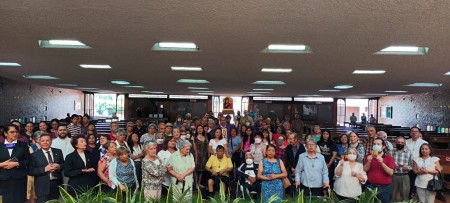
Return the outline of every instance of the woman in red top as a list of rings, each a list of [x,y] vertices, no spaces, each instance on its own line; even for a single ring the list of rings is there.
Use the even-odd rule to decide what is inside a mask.
[[[364,169],[367,173],[368,179],[368,183],[367,187],[372,188],[370,189],[378,188],[378,193],[377,198],[381,200],[382,203],[390,203],[391,183],[391,176],[393,175],[394,161],[393,157],[387,154],[385,154],[386,146],[385,142],[381,138],[376,138],[373,143],[372,153],[367,156],[364,162]]]

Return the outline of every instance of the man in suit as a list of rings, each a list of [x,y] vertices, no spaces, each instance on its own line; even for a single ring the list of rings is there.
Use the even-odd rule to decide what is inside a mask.
[[[59,193],[58,186],[63,183],[62,173],[61,172],[63,167],[64,161],[63,155],[61,150],[56,148],[51,148],[52,139],[49,134],[46,133],[41,135],[39,143],[42,149],[39,149],[32,154],[29,167],[29,175],[33,176],[35,177],[34,181],[35,191],[37,198],[37,203],[43,203],[49,200],[57,200],[59,197]]]
[[[221,129],[222,130],[222,134],[223,138],[228,140],[231,136],[231,129],[235,128],[235,125],[231,124],[228,124],[225,117],[222,116],[219,121],[220,121],[220,125],[215,128],[212,132],[214,133],[217,128]]]
[[[301,142],[298,141],[297,137],[297,133],[292,133],[288,135],[287,140],[289,144],[286,148],[285,150],[286,170],[288,172],[288,176],[292,183],[293,179],[294,181],[295,175],[295,169],[297,165],[297,163],[299,159],[299,155],[305,152],[306,152],[306,150],[304,146]],[[296,185],[292,184],[290,190],[290,191],[293,196],[295,192],[295,186]]]
[[[30,155],[27,143],[19,141],[17,139],[19,135],[19,130],[18,126],[11,124],[7,125],[4,133],[5,137],[4,141],[0,143],[0,186],[2,189],[2,200],[6,203],[25,202],[26,198],[27,180],[27,166]]]

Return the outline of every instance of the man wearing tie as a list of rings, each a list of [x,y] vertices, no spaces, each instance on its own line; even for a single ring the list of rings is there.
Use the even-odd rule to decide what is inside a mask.
[[[30,155],[27,143],[22,142],[17,140],[19,133],[19,128],[15,125],[11,124],[7,125],[4,134],[6,139],[0,143],[0,186],[2,189],[2,200],[6,203],[25,202],[26,198],[27,180],[27,166]]]
[[[35,180],[34,185],[38,203],[43,203],[49,200],[57,200],[59,197],[59,191],[58,186],[63,183],[62,173],[61,173],[64,161],[62,151],[56,148],[51,148],[52,139],[49,134],[46,133],[41,135],[39,143],[41,148],[32,154],[29,167],[29,175],[34,176]]]

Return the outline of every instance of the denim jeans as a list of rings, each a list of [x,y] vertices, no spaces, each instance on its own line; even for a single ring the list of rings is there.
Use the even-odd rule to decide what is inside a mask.
[[[378,188],[378,193],[377,198],[383,203],[390,203],[391,189],[391,184],[385,185],[377,185],[369,184],[366,186],[372,189]]]

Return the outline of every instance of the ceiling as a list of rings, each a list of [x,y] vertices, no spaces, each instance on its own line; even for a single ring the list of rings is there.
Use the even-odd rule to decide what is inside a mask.
[[[52,86],[62,83],[71,83],[86,87],[123,93],[139,93],[143,90],[152,91],[162,91],[168,94],[197,94],[189,91],[186,87],[207,87],[217,95],[246,95],[254,89],[270,88],[275,90],[263,96],[292,96],[308,94],[318,94],[328,97],[370,97],[363,94],[380,94],[387,90],[402,90],[414,93],[437,91],[450,87],[450,76],[442,75],[450,70],[450,1],[329,1],[218,1],[208,0],[186,1],[124,1],[120,0],[100,1],[25,1],[3,0],[0,4],[0,61],[21,63],[22,67],[0,67],[0,76],[22,82]],[[412,45],[429,47],[429,54],[424,56],[378,55],[373,54],[389,45]],[[92,49],[47,49],[37,47],[40,39],[76,39],[92,47]],[[150,50],[154,44],[161,41],[194,42],[202,50],[198,52],[158,51]],[[261,50],[274,43],[285,44],[289,43],[309,45],[314,53],[308,54],[278,53],[262,53]],[[352,75],[354,69],[383,69],[387,72],[382,75]],[[202,66],[203,72],[172,72],[170,66]],[[284,67],[293,69],[292,73],[261,73],[261,67]],[[144,89],[126,88],[111,83],[111,79],[124,79],[135,85],[143,85]],[[182,78],[207,79],[210,84],[180,84],[175,81]],[[112,70],[82,69],[79,64],[110,64]],[[25,79],[21,75],[48,75],[60,78],[59,80],[37,80]],[[287,85],[260,85],[250,84],[257,80],[283,80]],[[355,88],[334,92],[318,92],[322,89],[329,89],[342,84],[351,84]],[[442,83],[443,87],[410,87],[404,86],[416,82]]]

